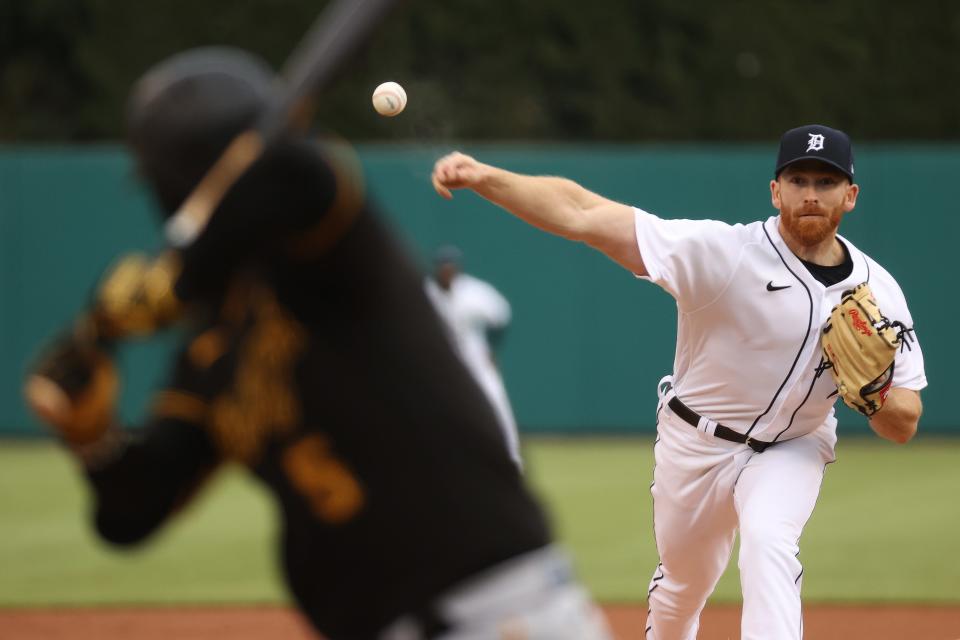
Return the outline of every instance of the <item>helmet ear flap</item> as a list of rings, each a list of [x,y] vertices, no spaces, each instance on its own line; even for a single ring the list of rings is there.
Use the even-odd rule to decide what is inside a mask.
[[[127,104],[127,129],[128,141],[135,155],[138,171],[158,197],[166,215],[175,211],[235,136],[252,125],[268,103],[277,76],[264,61],[242,50],[218,47],[209,47],[187,51],[160,62],[145,73],[134,87]]]

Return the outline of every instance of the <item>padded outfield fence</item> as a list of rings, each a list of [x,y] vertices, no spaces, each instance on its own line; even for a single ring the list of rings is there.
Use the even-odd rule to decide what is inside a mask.
[[[747,146],[524,146],[520,145],[364,146],[359,149],[372,193],[424,264],[435,246],[452,242],[464,248],[466,269],[494,283],[513,302],[515,318],[499,357],[520,425],[525,432],[638,432],[652,429],[656,381],[672,367],[676,314],[672,300],[655,286],[641,282],[594,251],[533,230],[470,193],[457,194],[451,204],[435,196],[428,178],[434,159],[456,147],[515,171],[568,176],[601,193],[666,217],[713,218],[742,223],[772,215],[768,187],[775,148],[773,144]],[[39,342],[65,323],[81,307],[99,273],[120,251],[158,247],[158,230],[148,197],[134,176],[129,158],[119,146],[0,148],[0,434],[38,434],[38,425],[27,415],[19,394],[23,369]],[[844,221],[840,231],[891,271],[905,290],[924,349],[930,386],[924,393],[925,414],[920,427],[924,433],[953,434],[960,430],[946,400],[956,302],[948,278],[955,273],[954,247],[960,226],[951,184],[960,171],[960,146],[860,144],[857,149],[857,174],[862,190],[857,210]],[[123,406],[124,418],[134,418],[163,367],[164,342],[131,346],[122,362],[129,375]],[[867,432],[866,422],[840,406],[841,429],[848,432]]]

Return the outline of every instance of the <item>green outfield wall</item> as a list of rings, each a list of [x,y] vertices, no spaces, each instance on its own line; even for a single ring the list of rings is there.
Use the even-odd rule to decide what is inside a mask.
[[[657,379],[672,368],[676,313],[672,299],[657,287],[639,280],[594,251],[532,229],[470,193],[458,193],[451,203],[434,195],[428,178],[434,160],[452,147],[366,146],[359,148],[371,190],[404,240],[425,266],[435,246],[454,242],[464,250],[467,270],[497,285],[512,302],[515,318],[499,356],[520,424],[525,431],[644,431],[653,429]],[[19,395],[24,366],[41,340],[62,326],[79,309],[100,272],[120,251],[158,247],[158,232],[150,200],[133,175],[130,160],[120,147],[0,148],[0,434],[38,433],[38,426],[26,413]],[[954,313],[960,313],[954,293],[958,229],[955,177],[960,175],[960,146],[875,145],[860,145],[856,172],[862,189],[858,209],[845,220],[841,231],[894,274],[906,293],[924,349],[930,386],[924,393],[925,411],[922,427],[927,432],[960,433],[960,422],[948,409],[948,363],[956,357]],[[775,148],[773,144],[748,146],[627,146],[463,145],[466,152],[517,171],[568,176],[601,193],[666,217],[711,218],[743,223],[772,214],[768,187]],[[133,344],[121,357],[127,380],[122,413],[135,420],[147,398],[147,390],[162,377],[165,353],[175,335],[153,343]],[[847,432],[866,432],[864,421],[841,407],[841,428]]]

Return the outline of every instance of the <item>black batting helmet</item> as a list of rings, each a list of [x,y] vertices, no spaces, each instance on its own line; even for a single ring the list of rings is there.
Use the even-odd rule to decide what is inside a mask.
[[[127,120],[128,139],[136,156],[139,171],[153,189],[166,213],[170,214],[177,209],[235,136],[253,124],[268,103],[276,77],[271,68],[261,59],[242,50],[219,47],[209,47],[185,51],[152,66],[136,84],[129,98]]]

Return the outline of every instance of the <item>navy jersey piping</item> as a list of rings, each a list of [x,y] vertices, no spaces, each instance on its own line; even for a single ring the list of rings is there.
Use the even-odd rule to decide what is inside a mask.
[[[811,395],[814,387],[820,375],[815,376],[804,398],[792,413],[788,425],[773,438],[772,442],[776,442],[792,425],[798,412],[805,404]],[[869,260],[864,257],[867,273],[867,277],[866,281],[869,282],[870,276],[870,269]],[[811,310],[812,308],[812,300],[811,302]]]
[[[772,442],[776,442],[792,425],[798,412],[805,404],[811,395],[814,387],[819,379],[818,374],[813,379],[806,394],[800,404],[795,409],[791,415],[788,425],[773,438]]]
[[[651,520],[655,544],[658,554],[658,565],[647,594],[648,598],[659,585],[659,581],[663,579],[665,575],[663,569],[662,562],[659,557],[659,549],[657,543],[655,517],[655,509],[651,509]],[[656,462],[654,460],[654,479],[650,484],[651,501],[655,503],[655,498],[653,494],[653,490],[655,483]],[[659,434],[655,439],[653,447],[655,456],[656,447],[659,443],[660,439]],[[658,409],[657,416],[657,426],[659,426],[659,415],[660,409]],[[656,575],[657,571],[661,572],[659,576]],[[648,611],[648,617],[650,612]]]
[[[809,288],[803,280],[790,268],[772,240],[768,232],[765,223],[761,225],[765,235],[772,248],[776,253],[785,267],[790,273],[803,287],[807,294],[809,302],[808,315],[808,325],[805,336],[802,342],[793,362],[784,379],[772,398],[766,409],[756,417],[745,435],[749,436],[760,420],[771,410],[773,405],[795,369],[809,337],[812,326],[812,316],[813,306],[812,297]]]

